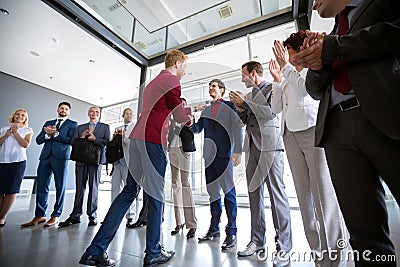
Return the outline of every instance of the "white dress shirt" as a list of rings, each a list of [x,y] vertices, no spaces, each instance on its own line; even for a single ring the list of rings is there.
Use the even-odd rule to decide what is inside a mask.
[[[22,147],[12,133],[0,146],[0,163],[8,163],[19,162],[27,160],[26,148]],[[23,139],[28,134],[33,134],[33,129],[29,127],[22,127],[18,128],[18,132]],[[4,136],[10,127],[11,126],[7,126],[0,129],[0,136]]]

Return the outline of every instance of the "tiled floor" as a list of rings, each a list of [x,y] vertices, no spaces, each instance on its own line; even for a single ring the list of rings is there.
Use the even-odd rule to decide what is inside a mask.
[[[35,201],[35,195],[20,195],[8,217],[6,226],[0,229],[0,266],[21,267],[25,266],[34,267],[44,266],[48,267],[79,266],[78,262],[80,257],[92,239],[99,226],[87,227],[87,217],[82,217],[82,223],[63,229],[59,229],[55,227],[43,228],[43,224],[22,230],[19,225],[30,220],[33,216]],[[221,252],[220,247],[225,236],[222,234],[220,238],[209,242],[198,244],[197,238],[186,240],[186,230],[176,236],[170,237],[170,231],[175,227],[172,205],[167,203],[165,210],[165,221],[162,227],[162,241],[168,249],[176,250],[176,255],[169,263],[161,266],[203,267],[272,266],[271,257],[274,248],[273,239],[274,234],[270,210],[266,210],[267,222],[267,253],[268,257],[265,261],[257,259],[256,255],[246,258],[236,258],[237,247],[226,252]],[[124,220],[108,250],[111,258],[117,261],[116,266],[127,266],[131,267],[142,266],[143,262],[145,242],[145,228],[135,229],[126,229]],[[291,212],[293,235],[293,252],[303,255],[309,249],[305,238],[299,210],[294,208]],[[250,213],[248,208],[238,208],[238,249],[243,248],[249,240],[250,230],[249,223]],[[396,203],[389,202],[391,234],[400,256],[400,210]],[[196,212],[199,223],[197,237],[207,232],[210,217],[208,206],[196,206]],[[100,205],[98,214],[99,222],[103,219],[110,203],[110,191],[100,191],[99,196],[102,201]],[[72,209],[74,193],[67,193],[64,214],[60,219],[64,220]],[[315,266],[309,261],[299,261],[293,256],[291,266],[296,267],[302,267]],[[50,208],[53,204],[54,195],[50,195]],[[226,225],[226,219],[223,215],[221,226]],[[399,258],[396,262],[400,265]]]

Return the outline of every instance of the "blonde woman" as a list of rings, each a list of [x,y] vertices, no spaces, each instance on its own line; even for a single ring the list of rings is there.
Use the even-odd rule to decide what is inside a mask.
[[[6,222],[6,217],[14,202],[18,191],[19,193],[26,166],[26,158],[27,160],[26,149],[29,147],[33,133],[33,129],[28,126],[28,114],[26,110],[22,109],[18,109],[10,115],[8,120],[9,126],[2,127],[0,130],[0,227],[4,226]]]

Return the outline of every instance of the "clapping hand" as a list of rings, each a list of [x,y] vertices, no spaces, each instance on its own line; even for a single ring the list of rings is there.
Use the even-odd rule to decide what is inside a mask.
[[[230,101],[234,103],[235,107],[240,111],[242,108],[244,101],[245,103],[245,98],[243,94],[241,92],[237,91],[231,91],[229,94]]]
[[[322,59],[322,52],[323,40],[326,33],[311,32],[307,30],[306,32],[307,36],[304,40],[303,45],[300,49],[301,51],[293,55],[292,62],[293,60],[293,64],[297,65],[314,70],[321,70],[323,66]]]
[[[276,61],[276,60],[271,59],[269,66],[269,70],[274,79],[274,82],[280,83],[282,78],[282,76],[281,69]]]
[[[280,67],[281,68],[283,68],[289,61],[289,54],[287,48],[282,45],[279,41],[275,40],[274,43],[274,47],[272,47],[273,52],[275,56],[276,60]]]

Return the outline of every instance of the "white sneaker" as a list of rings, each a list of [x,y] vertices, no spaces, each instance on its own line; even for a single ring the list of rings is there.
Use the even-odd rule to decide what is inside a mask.
[[[238,251],[237,254],[240,257],[244,257],[253,255],[254,253],[259,251],[261,250],[265,251],[265,250],[264,246],[258,246],[252,241],[251,240],[243,251]]]
[[[276,252],[276,254],[273,260],[273,266],[276,267],[285,267],[289,265],[290,263],[290,257],[289,253],[283,250],[279,250],[281,251]]]

